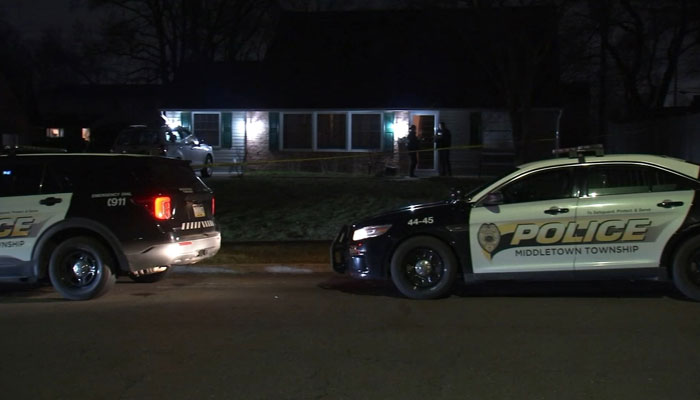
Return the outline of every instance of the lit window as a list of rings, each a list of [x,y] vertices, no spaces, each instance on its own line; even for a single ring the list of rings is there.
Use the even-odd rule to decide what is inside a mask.
[[[165,111],[163,115],[166,125],[172,129],[182,126],[182,113],[178,111]]]
[[[90,128],[82,128],[81,132],[81,136],[84,141],[89,142],[91,139],[91,135]]]
[[[47,128],[46,133],[47,137],[52,138],[60,138],[64,136],[64,132],[63,128]]]

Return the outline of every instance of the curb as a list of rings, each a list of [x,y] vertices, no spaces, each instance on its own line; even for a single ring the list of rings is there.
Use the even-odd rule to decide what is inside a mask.
[[[199,264],[183,265],[178,265],[174,266],[173,273],[189,273],[212,274],[304,274],[325,273],[332,272],[331,267],[327,264],[295,264],[291,265],[270,263],[272,264],[240,264],[218,265]]]

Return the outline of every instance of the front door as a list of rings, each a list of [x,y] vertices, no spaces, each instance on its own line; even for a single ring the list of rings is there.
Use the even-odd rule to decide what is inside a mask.
[[[18,262],[27,262],[31,260],[33,248],[41,233],[54,224],[64,219],[71,202],[72,194],[67,192],[50,194],[41,194],[41,186],[44,169],[42,165],[26,160],[11,157],[0,161],[0,268],[14,265]],[[6,275],[4,271],[0,271],[0,275]]]
[[[576,251],[572,245],[571,237],[575,234],[575,219],[577,207],[577,198],[572,169],[567,167],[534,172],[510,182],[497,190],[502,196],[502,203],[497,205],[477,205],[471,210],[469,231],[473,273],[510,273],[552,271],[573,271]]]
[[[437,127],[437,113],[413,113],[411,116],[412,121],[411,123],[417,127],[417,136],[419,140],[419,148],[417,170],[430,171],[436,171],[436,158],[434,141],[434,137]]]

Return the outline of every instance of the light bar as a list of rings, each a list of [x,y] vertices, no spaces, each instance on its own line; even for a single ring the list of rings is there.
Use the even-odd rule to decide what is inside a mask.
[[[552,155],[557,155],[568,154],[568,158],[575,158],[580,157],[587,154],[593,154],[598,157],[603,156],[604,154],[604,148],[602,144],[594,144],[592,145],[587,145],[565,148],[552,150]]]

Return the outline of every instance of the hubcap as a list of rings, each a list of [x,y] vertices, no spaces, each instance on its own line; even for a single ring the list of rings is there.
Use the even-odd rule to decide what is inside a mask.
[[[404,262],[404,269],[407,280],[416,288],[430,288],[438,284],[444,275],[444,264],[443,260],[438,253],[431,249],[425,248],[417,248],[408,253]]]
[[[419,276],[424,277],[429,276],[432,271],[432,264],[427,260],[419,260],[414,267],[415,271]]]
[[[76,252],[67,257],[66,261],[67,270],[68,274],[65,278],[75,286],[86,286],[93,282],[98,273],[98,263],[96,259],[89,254],[80,252]]]

